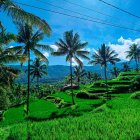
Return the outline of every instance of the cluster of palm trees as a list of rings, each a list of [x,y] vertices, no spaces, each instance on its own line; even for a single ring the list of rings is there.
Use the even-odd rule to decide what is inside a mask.
[[[18,71],[17,71],[12,68],[5,66],[6,63],[13,62],[18,62],[20,61],[22,65],[27,59],[28,63],[28,85],[27,104],[27,110],[26,112],[28,116],[29,110],[29,104],[30,84],[30,67],[31,53],[33,53],[41,59],[47,62],[49,61],[47,59],[40,50],[41,49],[45,51],[45,50],[52,51],[52,49],[50,46],[39,44],[39,41],[43,39],[45,35],[49,36],[51,32],[51,29],[46,21],[40,18],[39,17],[25,11],[14,2],[10,0],[1,0],[0,2],[0,6],[1,12],[3,12],[7,14],[7,16],[10,16],[14,23],[16,23],[18,30],[18,35],[16,36],[12,34],[6,33],[1,21],[0,22],[0,71],[0,75],[1,81],[5,82],[13,80],[13,76],[14,78],[16,76]],[[8,48],[4,46],[9,44],[12,40],[16,41],[18,43],[22,45],[20,45],[12,48]],[[36,28],[38,28],[37,32]]]
[[[49,51],[54,56],[66,56],[66,61],[70,63],[70,79],[72,99],[73,104],[75,104],[73,89],[73,76],[72,78],[73,73],[72,69],[74,60],[78,65],[75,69],[75,74],[77,77],[78,86],[80,82],[80,77],[85,74],[82,68],[83,64],[81,58],[89,61],[89,64],[100,64],[104,69],[105,81],[107,88],[107,69],[108,63],[115,65],[115,63],[120,61],[116,52],[109,47],[104,44],[92,55],[92,60],[88,56],[90,52],[86,51],[85,48],[88,44],[87,42],[82,42],[78,33],[74,33],[73,31],[68,31],[64,33],[64,38],[59,40],[55,43],[59,50],[55,51],[48,45],[40,44],[40,41],[45,38],[46,34],[48,37],[51,33],[51,29],[45,20],[41,19],[38,17],[21,9],[20,7],[10,0],[0,0],[0,7],[3,12],[7,13],[8,16],[10,16],[16,25],[18,30],[18,34],[14,35],[6,32],[0,21],[0,30],[1,28],[0,37],[0,79],[3,79],[4,82],[12,80],[19,72],[9,67],[5,66],[6,63],[13,62],[19,62],[22,64],[28,61],[28,77],[27,100],[27,116],[29,113],[29,104],[30,88],[31,76],[37,80],[37,83],[39,82],[39,78],[41,78],[42,74],[47,74],[45,70],[46,66],[48,63],[48,59],[43,55],[42,51]],[[127,51],[128,55],[127,56],[130,60],[134,59],[136,63],[136,67],[138,70],[138,62],[140,57],[139,53],[140,48],[136,44],[132,44],[129,51]],[[10,48],[6,48],[5,45],[9,43],[9,42],[13,40],[20,45]],[[30,63],[31,61],[31,55],[33,54],[37,57],[32,66]],[[7,74],[9,79],[4,81]],[[88,73],[89,78],[90,80],[90,73]],[[38,84],[38,89],[40,84]]]

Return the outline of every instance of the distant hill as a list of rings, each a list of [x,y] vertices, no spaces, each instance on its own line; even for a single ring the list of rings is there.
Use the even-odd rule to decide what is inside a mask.
[[[64,80],[65,77],[69,75],[69,70],[70,72],[69,68],[70,70],[69,66],[59,65],[51,65],[53,66],[48,66],[47,73],[48,71],[48,75],[47,76],[43,76],[42,80],[41,78],[40,81],[40,82],[44,83],[44,82],[46,83],[47,82],[51,83]],[[21,74],[17,80],[17,82],[23,83],[27,83],[27,73],[26,75],[25,71],[27,68],[27,66],[22,66],[22,67],[19,65],[9,65],[12,67],[18,69],[22,71]],[[87,71],[93,72],[97,72],[101,74],[103,77],[103,69],[101,69],[99,65],[95,66],[86,66],[83,68]],[[122,69],[122,63],[118,63],[118,64],[115,65],[120,69]],[[113,66],[112,65],[108,65],[108,75],[109,73],[109,72],[112,68]],[[131,63],[130,66],[131,68],[135,68],[135,63]]]

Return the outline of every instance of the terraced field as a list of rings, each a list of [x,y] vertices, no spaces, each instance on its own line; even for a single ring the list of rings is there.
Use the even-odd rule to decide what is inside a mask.
[[[108,81],[108,87],[110,91],[116,90],[116,92],[110,92],[111,100],[106,100],[106,86],[103,81],[98,81],[91,85],[82,85],[79,90],[74,90],[75,96],[75,100],[76,104],[72,106],[72,101],[70,91],[63,92],[59,92],[50,95],[41,99],[36,99],[30,102],[30,113],[28,117],[25,116],[24,111],[24,105],[17,107],[9,108],[4,114],[4,119],[0,123],[0,137],[2,140],[9,139],[9,140],[14,139],[23,140],[29,137],[32,139],[42,139],[55,140],[59,139],[63,140],[67,139],[74,140],[79,140],[83,138],[88,139],[121,139],[140,139],[140,132],[139,134],[140,127],[140,123],[139,119],[140,113],[140,92],[138,91],[134,93],[130,92],[131,83],[139,73],[122,73],[115,79]],[[124,92],[119,92],[120,88],[124,89]]]

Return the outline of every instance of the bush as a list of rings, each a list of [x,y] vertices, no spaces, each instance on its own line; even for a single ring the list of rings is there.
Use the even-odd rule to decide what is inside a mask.
[[[7,93],[8,92],[4,89],[0,87],[0,111],[1,111],[5,110],[9,107],[10,103]]]
[[[58,106],[58,108],[62,108],[69,107],[73,104],[66,102],[62,99],[60,103],[56,106]]]
[[[113,85],[111,90],[116,93],[124,93],[129,91],[129,85]]]
[[[106,91],[106,89],[101,89],[97,88],[99,89],[92,89],[87,92],[91,93],[105,93]]]
[[[116,79],[121,80],[131,80],[135,78],[135,76],[120,76]]]
[[[76,96],[77,98],[90,99],[99,99],[99,97],[97,95],[88,93],[85,91],[80,91],[82,92],[78,92]]]
[[[78,98],[85,98],[85,99],[89,98],[88,92],[87,94],[85,91],[80,91],[82,92],[78,92],[76,96]]]
[[[130,86],[132,91],[135,91],[140,89],[140,76],[136,76],[133,81],[132,81]]]
[[[131,96],[132,99],[140,99],[140,91],[133,93]]]

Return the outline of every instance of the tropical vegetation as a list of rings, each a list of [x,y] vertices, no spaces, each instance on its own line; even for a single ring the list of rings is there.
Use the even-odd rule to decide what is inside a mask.
[[[107,45],[103,44],[95,51],[91,53],[87,50],[88,42],[82,41],[80,33],[76,33],[72,30],[64,32],[62,40],[61,38],[56,41],[54,50],[54,45],[46,45],[46,34],[48,37],[51,33],[51,29],[47,22],[39,17],[23,10],[17,3],[10,0],[1,0],[0,5],[1,11],[8,16],[13,22],[16,25],[17,33],[14,34],[6,30],[6,29],[0,20],[0,139],[5,140],[22,140],[27,139],[48,140],[77,140],[81,139],[90,140],[94,139],[127,140],[127,139],[134,140],[140,139],[140,135],[139,131],[140,127],[140,73],[139,67],[140,55],[140,48],[139,44],[131,44],[128,51],[126,51],[126,60],[130,60],[122,63],[118,54]],[[54,70],[49,71],[49,58],[50,54],[53,57],[63,56],[68,63],[68,70],[66,77],[62,76],[59,80],[53,79],[51,83],[48,79],[50,72],[54,75],[54,71],[60,70],[59,76],[64,71],[66,71],[63,66],[56,66]],[[132,67],[133,61],[135,62],[135,68]],[[103,68],[104,76],[102,76],[102,66]],[[45,77],[47,78],[42,82],[41,80]],[[20,82],[24,79],[25,83]],[[86,63],[91,66],[85,66]],[[101,69],[97,68],[99,64]],[[14,66],[18,64],[18,67]],[[48,56],[45,55],[47,52]]]

